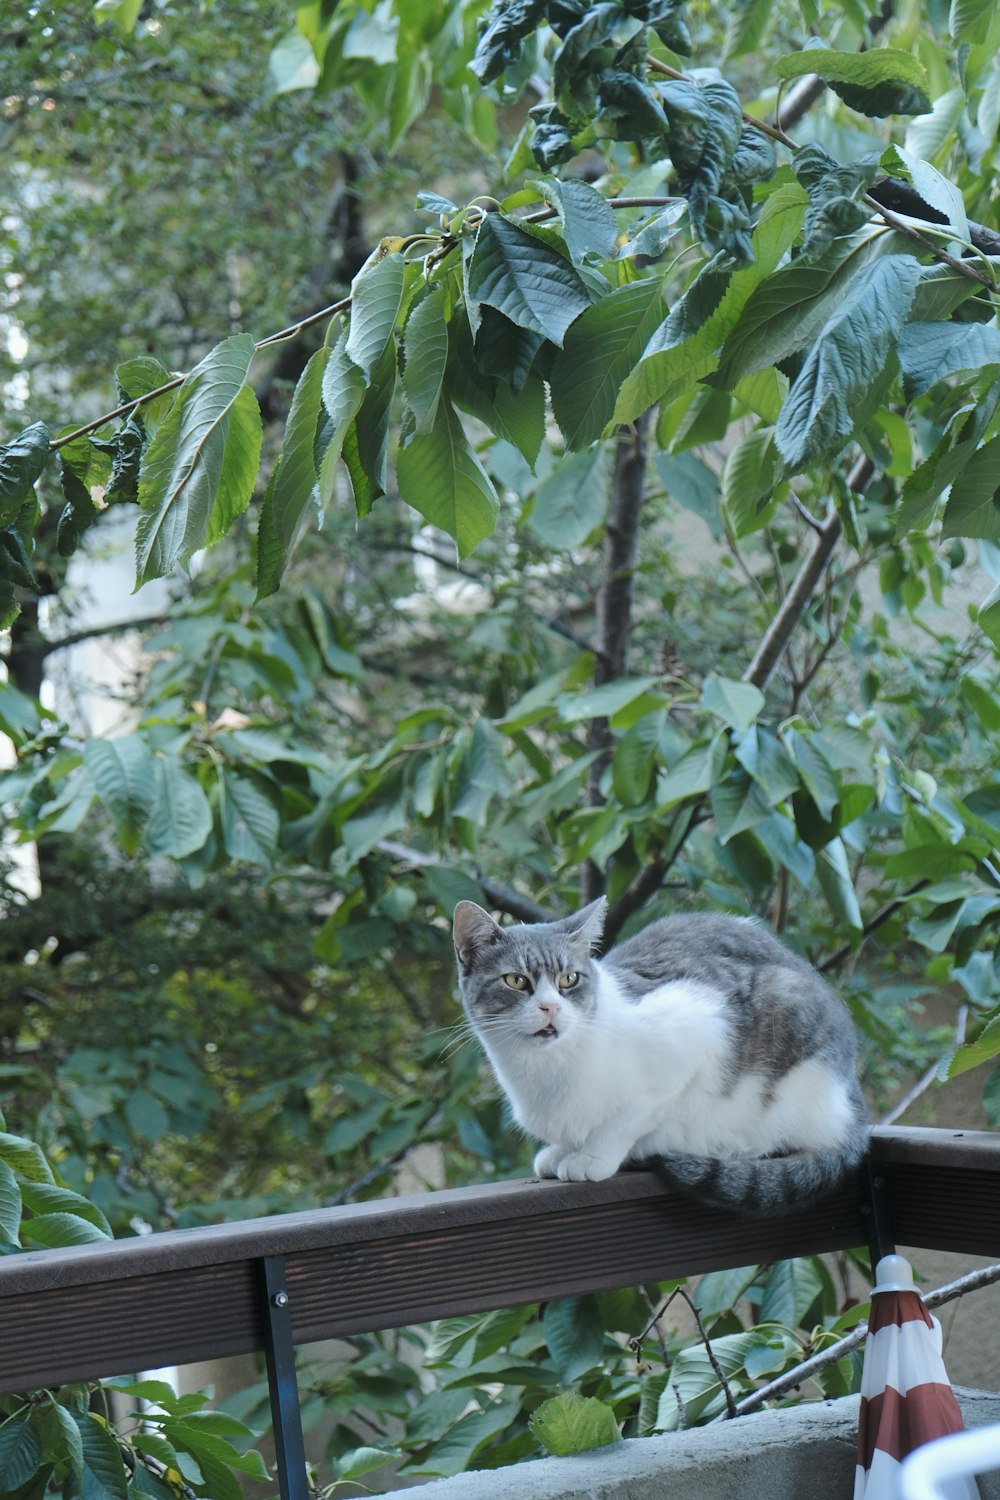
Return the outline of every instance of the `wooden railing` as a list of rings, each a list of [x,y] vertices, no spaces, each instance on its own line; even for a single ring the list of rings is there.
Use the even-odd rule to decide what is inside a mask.
[[[294,1344],[686,1275],[868,1244],[876,1256],[902,1246],[1000,1256],[1000,1134],[920,1129],[879,1129],[866,1167],[826,1201],[770,1221],[740,1219],[678,1196],[651,1174],[626,1172],[600,1184],[514,1181],[55,1250],[29,1251],[0,1260],[0,1394],[259,1350],[267,1354],[280,1486],[284,1500],[299,1500],[307,1494],[294,1366]]]

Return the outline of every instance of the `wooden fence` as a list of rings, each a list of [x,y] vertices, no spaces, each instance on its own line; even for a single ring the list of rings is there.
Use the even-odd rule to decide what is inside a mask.
[[[870,1160],[862,1171],[826,1201],[773,1220],[743,1220],[679,1196],[650,1174],[625,1172],[603,1183],[506,1182],[55,1250],[30,1251],[0,1259],[0,1394],[261,1350],[266,1352],[281,1494],[285,1500],[304,1500],[307,1494],[294,1363],[294,1344],[715,1270],[867,1245],[875,1256],[901,1246],[1000,1256],[1000,1133],[895,1128],[874,1130]]]

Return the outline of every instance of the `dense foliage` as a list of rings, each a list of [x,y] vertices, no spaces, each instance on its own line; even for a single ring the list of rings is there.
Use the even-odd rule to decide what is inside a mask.
[[[1000,20],[987,3],[748,3],[723,14],[693,0],[383,0],[221,9],[79,1],[37,7],[3,39],[4,91],[4,444],[0,452],[0,602],[10,641],[0,720],[16,755],[0,786],[10,828],[38,860],[27,893],[18,849],[5,846],[0,1053],[10,1137],[0,1137],[0,1249],[295,1207],[385,1191],[416,1143],[434,1145],[433,1176],[452,1182],[522,1171],[528,1158],[454,1022],[447,919],[460,896],[529,919],[607,890],[612,934],[687,904],[759,914],[837,980],[863,1035],[865,1084],[878,1113],[935,1063],[943,1081],[1000,1054],[997,651],[1000,644],[1000,338],[994,313]],[[398,1446],[416,1473],[445,1473],[565,1446],[566,1391],[592,1403],[586,1434],[653,1430],[713,1414],[721,1398],[707,1354],[651,1327],[635,1353],[660,1289],[475,1320],[412,1336],[435,1388],[387,1341],[360,1344],[350,1370],[316,1376],[343,1474],[360,1475]],[[94,734],[42,685],[51,660],[77,637],[73,599],[120,519],[134,538],[136,583],[170,579],[114,732]],[[700,1312],[736,1390],[784,1367],[855,1310],[819,1264],[800,1262],[701,1283]],[[82,1396],[5,1407],[0,1454],[16,1443],[28,1500],[56,1482],[122,1496],[126,1476],[83,1479],[75,1438]],[[190,1451],[177,1471],[198,1495],[227,1492]],[[983,1068],[986,1119],[1000,1114],[1000,1074]],[[379,1419],[373,1444],[350,1416],[360,1402]]]

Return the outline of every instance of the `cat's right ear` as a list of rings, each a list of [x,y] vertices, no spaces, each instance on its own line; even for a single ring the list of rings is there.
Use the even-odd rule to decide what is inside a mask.
[[[476,950],[494,943],[501,937],[501,929],[488,913],[472,901],[464,900],[458,903],[455,909],[453,923],[454,944],[458,961],[462,968],[467,970],[471,965]]]
[[[588,952],[592,953],[600,948],[602,935],[608,907],[607,898],[602,896],[591,903],[569,918],[563,919],[562,926],[575,937],[588,945]]]

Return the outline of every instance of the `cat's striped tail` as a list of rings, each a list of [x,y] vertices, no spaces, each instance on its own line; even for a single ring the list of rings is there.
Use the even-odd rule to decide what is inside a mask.
[[[752,1217],[767,1217],[787,1213],[821,1199],[835,1190],[862,1158],[867,1148],[867,1129],[837,1149],[822,1151],[803,1150],[782,1156],[717,1159],[681,1154],[669,1157],[648,1158],[634,1165],[656,1172],[678,1190],[705,1203]]]

